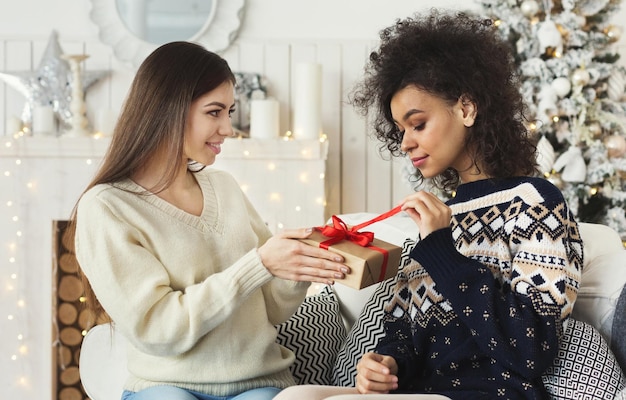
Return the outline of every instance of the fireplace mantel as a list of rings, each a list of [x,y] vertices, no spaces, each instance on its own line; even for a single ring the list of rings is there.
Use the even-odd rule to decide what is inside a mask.
[[[4,139],[0,148],[0,157],[79,158],[102,157],[106,151],[111,139],[107,137],[21,137]],[[327,157],[328,141],[308,140],[256,139],[240,138],[226,139],[218,159],[238,159],[323,160]]]

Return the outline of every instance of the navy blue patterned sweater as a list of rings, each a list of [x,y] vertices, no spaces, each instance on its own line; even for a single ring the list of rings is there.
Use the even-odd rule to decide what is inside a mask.
[[[399,365],[399,393],[440,393],[455,399],[483,398],[496,399],[541,399],[547,397],[541,378],[542,373],[550,366],[558,350],[558,342],[577,295],[582,269],[583,252],[577,224],[573,218],[560,191],[545,179],[524,177],[501,180],[484,180],[460,185],[454,198],[448,202],[453,214],[451,227],[435,231],[418,243],[410,254],[414,262],[400,271],[393,299],[385,308],[385,336],[377,346],[376,352],[393,356]]]

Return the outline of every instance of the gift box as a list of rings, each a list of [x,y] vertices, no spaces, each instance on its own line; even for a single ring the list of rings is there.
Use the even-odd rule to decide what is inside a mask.
[[[308,238],[300,240],[310,245],[324,248],[342,255],[345,259],[344,263],[350,267],[351,271],[344,279],[337,279],[335,282],[358,290],[392,277],[396,274],[398,269],[402,248],[384,241],[375,238],[372,232],[359,232],[347,227],[341,222],[337,223],[338,218],[333,216],[334,226],[317,227]]]

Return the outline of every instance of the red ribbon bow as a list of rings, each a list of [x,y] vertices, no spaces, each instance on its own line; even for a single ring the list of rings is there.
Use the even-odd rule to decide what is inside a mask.
[[[401,206],[398,206],[393,209],[367,221],[349,228],[345,222],[335,215],[332,216],[332,225],[314,228],[323,235],[330,238],[330,239],[320,243],[319,247],[326,249],[335,244],[343,240],[347,240],[356,244],[362,247],[369,247],[382,253],[384,257],[383,263],[378,281],[382,281],[386,273],[388,254],[386,250],[370,245],[374,238],[374,232],[359,232],[359,229],[394,215],[401,211]]]
[[[333,226],[329,225],[315,228],[320,231],[322,235],[323,235],[332,239],[320,243],[320,247],[325,249],[343,240],[348,240],[362,247],[368,246],[374,239],[374,232],[358,232],[356,227],[348,228],[344,221],[343,221],[338,217],[333,215],[332,218]]]

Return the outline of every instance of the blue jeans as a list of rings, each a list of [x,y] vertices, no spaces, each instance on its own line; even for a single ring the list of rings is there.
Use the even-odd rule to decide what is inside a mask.
[[[282,390],[274,387],[268,387],[253,389],[234,396],[213,396],[172,386],[163,385],[161,386],[156,386],[145,389],[138,392],[124,391],[122,395],[122,400],[270,400]]]

